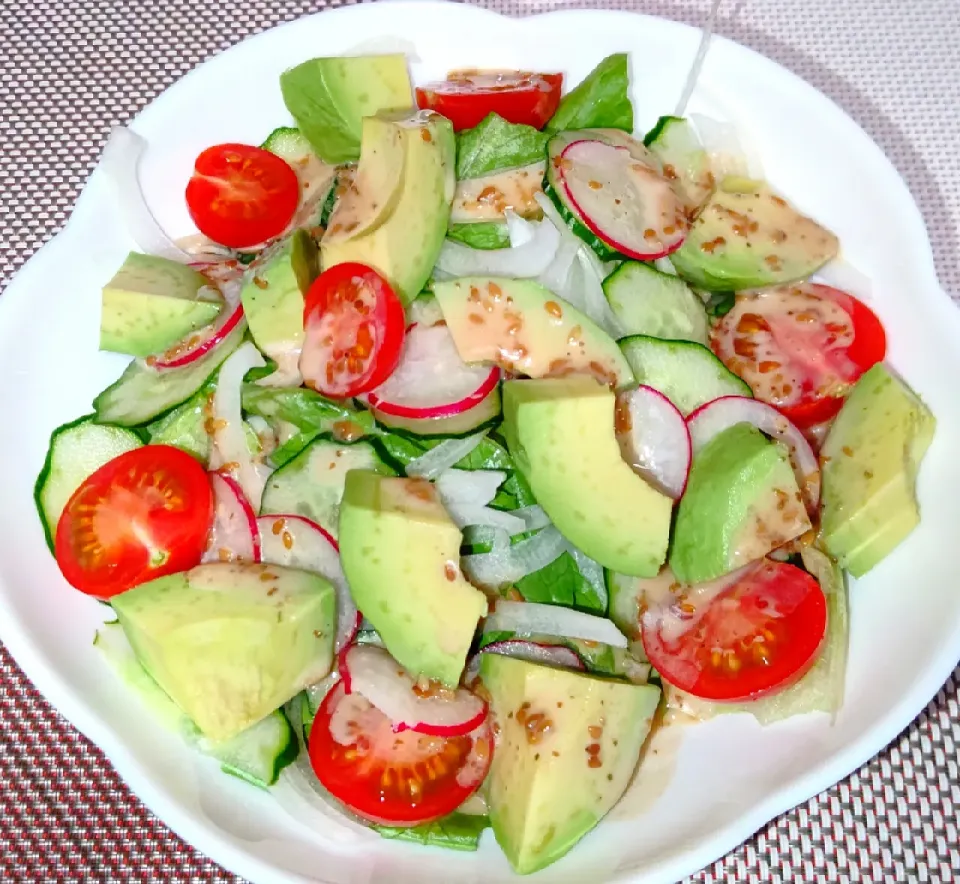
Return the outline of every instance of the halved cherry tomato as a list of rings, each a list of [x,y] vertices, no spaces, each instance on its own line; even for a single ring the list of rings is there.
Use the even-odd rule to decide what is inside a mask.
[[[468,735],[457,737],[428,736],[409,730],[395,732],[390,720],[358,693],[347,693],[342,681],[329,692],[320,707],[310,731],[309,754],[312,766],[322,785],[335,797],[360,817],[379,824],[395,826],[413,826],[439,818],[455,810],[480,786],[489,768],[494,746],[489,720]]]
[[[305,339],[301,354],[300,369],[306,384],[324,395],[335,398],[349,398],[374,389],[386,380],[398,365],[405,332],[405,317],[403,305],[388,283],[370,267],[357,263],[345,263],[328,268],[314,282],[306,295],[304,313]]]
[[[449,73],[447,80],[434,83],[415,89],[419,108],[433,110],[450,119],[456,132],[477,126],[489,113],[496,113],[510,122],[530,125],[540,130],[555,113],[560,100],[563,78],[562,74],[545,74],[515,71],[488,71],[464,70]]]
[[[213,494],[206,472],[194,458],[177,448],[165,445],[147,445],[114,458],[87,478],[70,498],[59,519],[55,541],[55,556],[62,573],[73,587],[104,600],[151,579],[197,566],[205,548],[213,514]]]
[[[846,393],[864,372],[885,357],[886,339],[882,323],[867,306],[849,294],[825,285],[803,283],[737,297],[735,306],[714,328],[711,334],[711,347],[727,367],[748,383],[757,398],[775,406],[797,426],[804,429],[829,419],[839,411]]]
[[[827,613],[825,596],[816,580],[801,568],[765,559],[749,566],[717,594],[698,601],[696,592],[688,592],[644,612],[641,623],[643,644],[651,663],[664,680],[683,691],[708,700],[733,701],[752,699],[785,687],[801,677],[814,663],[825,635]]]
[[[296,174],[289,164],[278,156],[258,147],[240,144],[221,144],[206,149],[196,159],[194,172],[185,190],[189,214],[200,231],[215,242],[233,248],[243,248],[262,243],[281,234],[290,222],[299,204],[300,188]]]

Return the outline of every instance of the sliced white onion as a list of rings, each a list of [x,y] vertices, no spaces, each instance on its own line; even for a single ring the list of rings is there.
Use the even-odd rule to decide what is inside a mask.
[[[617,438],[625,460],[641,475],[673,499],[678,500],[685,490],[692,457],[690,432],[682,414],[662,393],[648,386],[642,385],[618,396]]]
[[[436,480],[436,487],[445,505],[450,502],[485,505],[490,503],[496,495],[497,491],[508,476],[505,472],[493,470],[469,470],[449,469],[440,474]]]
[[[206,550],[200,561],[204,563],[211,563],[228,561],[251,562],[260,562],[262,554],[261,541],[255,514],[238,483],[230,477],[213,471],[209,474],[214,496],[214,517]]]
[[[261,560],[265,563],[311,571],[327,579],[335,588],[337,605],[337,625],[334,646],[337,653],[354,639],[359,627],[360,618],[341,565],[338,545],[335,539],[318,524],[302,516],[290,514],[272,515],[260,516],[256,521],[261,542]]]
[[[745,148],[735,125],[729,122],[715,119],[702,114],[691,113],[688,117],[694,128],[710,159],[711,170],[718,183],[728,176],[763,179],[763,171],[759,159],[754,152]]]
[[[511,535],[505,529],[489,526],[468,526],[463,530],[464,545],[476,546],[480,545],[489,546],[492,552],[501,552],[509,548]]]
[[[531,537],[502,549],[495,548],[489,552],[462,556],[461,566],[466,576],[474,583],[487,588],[497,588],[512,584],[524,577],[547,566],[557,559],[566,549],[566,540],[554,526],[550,525]]]
[[[521,508],[511,511],[514,516],[523,520],[526,531],[532,531],[547,527],[551,522],[545,511],[538,505],[531,505],[526,507]]]
[[[511,208],[507,208],[504,213],[505,215],[509,239],[511,248],[517,248],[535,240],[538,228],[536,224],[521,217]]]
[[[587,614],[562,606],[524,602],[498,601],[494,613],[485,619],[483,632],[507,631],[525,635],[539,634],[593,641],[621,648],[628,647],[628,640],[613,623],[605,618]]]
[[[217,386],[213,399],[213,439],[223,471],[234,476],[254,510],[259,510],[262,495],[270,470],[265,464],[256,462],[249,452],[242,417],[241,390],[244,377],[252,368],[263,367],[266,363],[254,344],[246,341],[226,359],[220,369]]]
[[[435,736],[453,737],[468,734],[482,724],[487,714],[486,704],[476,695],[463,688],[449,689],[441,687],[424,691],[418,690],[417,682],[383,649],[372,645],[355,645],[346,652],[341,669],[350,692],[359,694],[392,721],[395,730],[409,729]]]
[[[675,116],[682,117],[699,78],[711,39],[715,28],[721,0],[713,0],[707,20],[702,28],[702,33],[700,42],[675,110]]]
[[[116,125],[111,130],[100,161],[100,166],[113,187],[124,223],[140,250],[145,253],[187,263],[197,258],[177,246],[162,228],[146,203],[139,180],[138,165],[147,145],[146,140],[130,129]]]
[[[567,550],[574,560],[581,574],[593,588],[601,602],[602,607],[606,610],[608,597],[603,568],[600,564],[568,542]]]
[[[406,467],[405,471],[408,476],[430,479],[434,479],[443,472],[470,454],[482,441],[490,430],[484,430],[469,436],[445,440],[409,463]]]
[[[602,270],[602,264],[585,244],[578,253],[578,258],[583,268],[584,290],[584,309],[588,316],[616,340],[624,336],[625,329],[611,308],[604,293],[602,285],[605,275]]]
[[[687,420],[695,456],[713,437],[734,425],[745,422],[751,424],[764,433],[782,442],[787,446],[790,458],[805,505],[810,514],[815,513],[819,502],[821,481],[818,461],[810,445],[800,430],[772,406],[755,399],[737,396],[725,396],[707,403],[692,413]]]
[[[522,245],[503,249],[475,249],[451,240],[445,240],[437,261],[437,268],[455,277],[480,275],[503,276],[517,278],[534,278],[545,270],[553,259],[560,244],[560,235],[552,223],[542,222],[524,222],[535,228],[531,238]]]
[[[583,671],[586,667],[578,654],[571,648],[561,645],[551,645],[520,639],[509,639],[502,641],[494,642],[481,649],[480,654],[487,653],[492,653],[524,660],[535,663],[540,663]]]

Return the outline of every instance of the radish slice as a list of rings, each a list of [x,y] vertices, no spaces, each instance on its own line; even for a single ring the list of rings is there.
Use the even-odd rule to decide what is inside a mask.
[[[434,736],[452,737],[468,734],[482,724],[487,714],[487,706],[479,697],[464,688],[450,689],[431,685],[426,691],[383,649],[369,645],[354,645],[344,654],[341,672],[346,671],[345,686],[349,692],[360,694],[393,722],[395,732],[407,729]]]
[[[336,591],[337,609],[337,626],[334,648],[338,653],[354,640],[362,619],[354,602],[340,562],[338,543],[320,525],[302,516],[290,514],[260,516],[256,521],[262,547],[261,562],[315,572],[329,581]]]
[[[261,562],[261,540],[256,516],[240,486],[232,477],[213,472],[209,474],[214,496],[214,518],[207,547],[201,559],[202,563],[243,561],[244,562]]]
[[[253,343],[245,342],[225,360],[219,371],[217,387],[213,399],[213,439],[221,464],[221,470],[234,475],[254,510],[259,510],[263,490],[270,470],[264,463],[255,461],[249,452],[242,416],[241,391],[243,380],[248,371],[256,367],[264,367],[265,361]]]
[[[692,457],[692,444],[689,430],[682,414],[661,392],[642,384],[637,389],[618,395],[616,418],[617,437],[623,457],[637,473],[675,500],[681,497],[685,489]]]
[[[642,162],[625,147],[596,140],[580,140],[569,144],[561,154],[560,179],[566,196],[591,232],[622,254],[641,260],[651,260],[668,255],[681,246],[690,227],[679,199],[671,186],[654,165]]]
[[[820,473],[818,461],[810,445],[800,430],[774,407],[758,400],[739,396],[724,396],[706,403],[692,413],[687,419],[694,455],[699,451],[717,434],[738,423],[750,423],[764,433],[784,443],[788,448],[790,458],[807,511],[812,515],[816,512],[820,496]]]
[[[560,645],[551,645],[518,639],[509,639],[502,641],[494,642],[484,647],[479,653],[493,653],[525,660],[535,663],[542,663],[581,671],[585,670],[585,666],[578,654],[570,648]]]
[[[147,359],[147,363],[157,370],[178,368],[195,362],[219,346],[244,319],[244,313],[241,304],[233,308],[226,308],[213,324],[194,333],[162,354]]]
[[[563,606],[524,602],[498,601],[492,615],[486,618],[483,632],[506,631],[527,635],[540,634],[593,641],[621,648],[629,646],[627,639],[612,622],[604,618],[583,613]]]
[[[384,414],[403,418],[430,419],[458,415],[478,405],[496,388],[500,378],[499,368],[483,365],[467,365],[460,357],[451,334],[445,324],[426,327],[414,323],[407,331],[399,364],[388,380],[365,397],[369,405]]]

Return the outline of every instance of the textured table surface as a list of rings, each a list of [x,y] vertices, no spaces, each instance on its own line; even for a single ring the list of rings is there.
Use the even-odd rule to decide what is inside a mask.
[[[124,122],[191,67],[248,35],[332,4],[294,0],[139,0],[0,0],[0,139],[0,286],[62,226],[112,124]],[[960,301],[960,95],[960,0],[941,0],[919,5],[882,0],[725,0],[718,31],[779,61],[833,98],[867,130],[898,167],[916,197],[929,227],[942,286]],[[44,702],[7,653],[0,648],[0,878],[2,884],[153,882],[240,882],[182,842],[133,797],[100,753]],[[880,755],[840,784],[770,823],[744,845],[691,880],[700,881],[960,881],[960,772],[960,668],[916,720]],[[577,4],[537,0],[487,0],[490,7],[513,14],[584,5],[634,9],[697,24],[707,3],[653,0]]]

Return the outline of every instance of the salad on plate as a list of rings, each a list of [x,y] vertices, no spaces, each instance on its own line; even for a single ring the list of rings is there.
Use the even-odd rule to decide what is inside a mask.
[[[635,777],[643,778],[642,749],[668,710],[698,718],[747,713],[765,724],[805,712],[835,715],[842,704],[848,628],[846,573],[859,578],[881,562],[920,522],[914,484],[936,420],[886,362],[886,335],[859,277],[842,267],[838,237],[797,208],[747,160],[730,125],[691,114],[637,124],[630,99],[626,55],[611,55],[567,93],[561,72],[463,70],[414,89],[403,53],[313,58],[283,73],[279,85],[294,125],[275,129],[260,146],[225,142],[202,150],[184,189],[197,234],[171,241],[143,202],[135,170],[145,142],[130,129],[113,130],[100,171],[118,185],[118,205],[137,245],[103,288],[99,348],[134,358],[86,415],[55,430],[35,492],[41,523],[66,582],[111,608],[93,643],[156,719],[249,784],[268,789],[282,777],[381,836],[472,851],[488,826],[516,872],[532,873],[561,858],[615,806]]]

